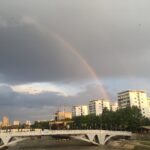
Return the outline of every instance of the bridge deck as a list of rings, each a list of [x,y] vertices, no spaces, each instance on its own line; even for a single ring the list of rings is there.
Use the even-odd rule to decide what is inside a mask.
[[[122,135],[131,136],[131,132],[123,131],[118,131],[102,130],[42,130],[44,131],[40,130],[34,130],[36,131],[32,131],[16,132],[10,132],[2,131],[0,132],[0,136],[6,135],[15,136],[35,136],[50,135],[76,135],[91,134],[106,134],[110,135],[111,134]]]
[[[92,143],[97,145],[101,144],[103,145],[110,139],[115,136],[120,136],[129,137],[131,136],[131,132],[123,131],[118,131],[100,130],[42,130],[44,131],[40,130],[30,131],[30,130],[22,132],[14,131],[8,132],[1,130],[0,133],[0,137],[4,144],[4,146],[8,146],[8,145],[12,144],[11,139],[12,138],[17,138],[16,141],[16,142],[20,141],[20,140],[28,137],[45,136],[62,135],[67,135],[77,139]]]

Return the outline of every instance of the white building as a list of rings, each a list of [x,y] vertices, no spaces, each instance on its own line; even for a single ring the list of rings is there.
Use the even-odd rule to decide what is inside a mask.
[[[30,126],[31,125],[31,121],[30,120],[26,120],[25,125]]]
[[[147,98],[148,102],[149,112],[150,114],[150,98]]]
[[[115,112],[116,111],[118,110],[118,103],[116,102],[114,103],[112,103],[110,107],[111,107],[111,110]]]
[[[73,106],[72,109],[72,114],[73,118],[75,116],[84,116],[88,115],[88,106],[86,105],[76,105],[78,106]]]
[[[17,120],[14,120],[13,123],[14,126],[19,126],[20,124],[21,123]]]
[[[95,100],[91,100],[89,103],[89,112],[90,114],[94,114],[98,115],[102,114],[103,109],[106,108],[109,110],[110,110],[110,102],[108,100],[102,99],[97,99]]]
[[[118,93],[118,102],[119,108],[126,108],[128,106],[133,107],[131,106],[136,106],[140,109],[143,116],[150,118],[149,106],[148,105],[147,93],[145,91],[141,90],[129,90],[125,91]]]

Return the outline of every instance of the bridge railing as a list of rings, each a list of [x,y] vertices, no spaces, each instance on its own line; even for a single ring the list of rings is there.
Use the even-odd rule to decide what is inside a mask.
[[[130,136],[131,134],[131,132],[123,131],[118,131],[102,130],[40,130],[38,129],[34,131],[20,131],[16,132],[18,131],[12,132],[14,131],[8,132],[7,132],[3,130],[0,131],[0,135],[4,135],[17,136],[31,136],[46,135],[72,135],[87,134],[108,134],[108,135],[112,134]]]

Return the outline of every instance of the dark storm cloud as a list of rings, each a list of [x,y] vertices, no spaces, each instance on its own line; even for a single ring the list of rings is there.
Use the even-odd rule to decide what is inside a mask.
[[[149,50],[150,46],[149,41],[150,38],[149,29],[150,22],[149,17],[149,2],[145,1],[146,3],[136,0],[134,5],[129,1],[124,2],[116,0],[114,1],[74,1],[43,1],[45,2],[37,1],[24,1],[20,2],[16,0],[12,2],[9,1],[1,2],[0,33],[0,72],[3,76],[3,78],[10,82],[29,82],[52,81],[62,81],[66,80],[68,81],[78,79],[88,78],[89,74],[85,67],[74,54],[67,50],[62,43],[51,34],[51,31],[59,34],[76,48],[87,60],[100,77],[143,76],[149,76],[150,74],[148,67],[150,64],[149,56],[150,54]],[[4,6],[10,8],[7,14]],[[18,5],[20,9],[15,9]],[[25,20],[21,18],[25,18],[28,16]]]
[[[27,24],[22,23],[12,24],[0,27],[0,71],[7,81],[14,82],[31,82],[58,81],[69,80],[73,79],[82,78],[87,74],[86,69],[82,68],[84,67],[81,63],[76,56],[75,56],[63,46],[60,42],[55,40],[50,34],[44,36],[44,33],[39,31],[34,24],[28,22]]]
[[[54,35],[55,33],[68,42],[83,56],[95,71],[100,79],[113,79],[107,85],[106,89],[110,92],[111,97],[115,97],[113,91],[118,91],[119,87],[127,88],[130,86],[124,82],[119,82],[118,78],[130,82],[128,78],[136,77],[134,81],[142,81],[150,76],[150,72],[149,68],[150,62],[149,55],[150,57],[150,41],[149,43],[150,35],[149,29],[150,27],[150,0],[122,0],[81,0],[20,0],[6,0],[4,1],[0,1],[0,83],[7,83],[8,86],[0,87],[0,114],[4,115],[13,111],[12,117],[17,116],[19,118],[29,116],[31,119],[45,116],[49,113],[49,109],[55,110],[58,105],[62,105],[66,102],[70,105],[84,103],[88,102],[92,98],[101,97],[97,85],[90,85],[83,91],[73,96],[65,97],[54,92],[44,93],[37,95],[33,95],[17,93],[10,88],[8,84],[18,84],[36,82],[50,82],[59,84],[67,81],[67,84],[74,83],[78,83],[82,84],[84,80],[90,79],[90,74],[86,67],[77,56],[73,53],[58,39]],[[117,81],[113,81],[116,77]],[[40,115],[39,109],[42,111]],[[112,89],[109,91],[109,86]]]

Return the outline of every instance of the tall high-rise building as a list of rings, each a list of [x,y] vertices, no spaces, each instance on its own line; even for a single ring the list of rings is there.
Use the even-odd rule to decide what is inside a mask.
[[[94,100],[91,100],[89,103],[89,114],[93,114],[98,115],[102,114],[104,108],[108,108],[106,109],[110,110],[110,102],[108,100],[102,99],[98,99]]]
[[[149,112],[150,114],[150,98],[147,98],[148,102]]]
[[[73,117],[78,116],[84,116],[88,115],[88,106],[86,105],[76,105],[78,106],[73,106],[72,109],[72,115]]]
[[[9,118],[5,116],[2,118],[2,127],[6,127],[9,126]]]
[[[147,93],[145,91],[141,90],[126,90],[128,91],[123,91],[119,93],[118,94],[118,102],[119,108],[125,108],[129,106],[129,107],[136,106],[140,109],[143,116],[150,118],[150,114],[148,104]]]

